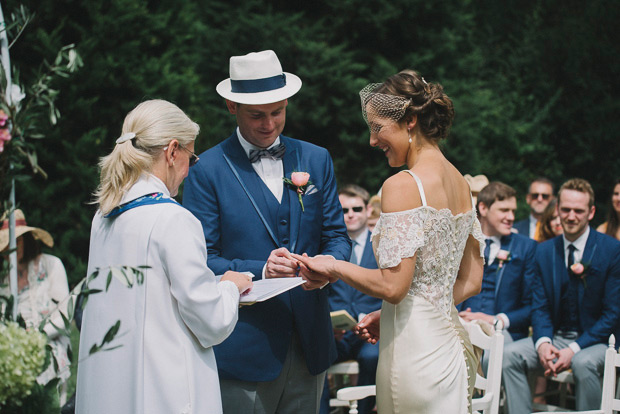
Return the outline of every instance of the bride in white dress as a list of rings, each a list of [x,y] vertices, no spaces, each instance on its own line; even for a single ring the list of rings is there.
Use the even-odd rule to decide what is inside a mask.
[[[407,165],[408,169],[389,178],[382,187],[382,213],[371,238],[380,270],[365,269],[350,263],[323,256],[298,258],[311,272],[310,286],[338,277],[363,292],[383,299],[380,326],[380,352],[377,376],[377,404],[379,413],[427,414],[468,413],[478,363],[467,334],[460,323],[454,305],[479,292],[483,270],[483,239],[467,182],[454,166],[445,158],[438,146],[438,141],[446,137],[454,115],[452,103],[439,84],[428,83],[415,72],[408,70],[392,76],[382,84],[372,84],[360,91],[364,116],[370,128],[370,145],[383,150],[391,167]]]

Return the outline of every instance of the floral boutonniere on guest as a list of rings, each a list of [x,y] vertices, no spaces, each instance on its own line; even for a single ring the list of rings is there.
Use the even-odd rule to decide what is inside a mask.
[[[498,268],[501,269],[503,265],[511,260],[511,252],[510,252],[506,250],[500,250],[497,255],[496,258],[499,262]]]
[[[587,284],[586,280],[587,272],[589,265],[581,262],[573,263],[570,267],[570,273],[572,276],[577,278],[581,280],[584,286],[584,288],[587,288]]]
[[[291,179],[284,177],[283,178],[284,183],[292,187],[294,187],[298,195],[299,201],[302,208],[302,212],[304,211],[304,207],[302,197],[305,193],[310,182],[310,174],[307,172],[291,172]]]

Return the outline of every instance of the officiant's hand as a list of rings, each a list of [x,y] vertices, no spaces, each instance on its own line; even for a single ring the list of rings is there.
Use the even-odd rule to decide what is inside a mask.
[[[224,273],[220,281],[226,281],[224,280],[232,281],[236,285],[238,289],[240,294],[245,294],[249,293],[253,285],[252,278],[245,274],[233,271],[228,271]]]
[[[265,268],[265,278],[295,277],[298,267],[298,262],[287,249],[282,247],[272,251],[267,261]]]
[[[381,311],[377,310],[366,315],[353,329],[355,333],[363,339],[372,344],[376,344],[379,339],[380,335],[380,317]]]
[[[303,277],[306,281],[302,287],[306,290],[311,290],[324,287],[328,283],[338,281],[337,277],[331,275],[335,273],[334,266],[337,261],[334,257],[325,255],[318,255],[311,258],[305,252],[303,255],[293,254],[293,258],[299,261],[299,276]]]

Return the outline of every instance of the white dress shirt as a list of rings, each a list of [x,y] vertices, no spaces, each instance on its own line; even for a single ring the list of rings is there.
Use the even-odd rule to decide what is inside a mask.
[[[536,229],[538,221],[533,215],[530,215],[529,220],[529,236],[530,238],[534,238],[536,233]]]
[[[283,189],[283,181],[284,173],[282,160],[275,160],[268,157],[263,157],[258,162],[252,163],[253,168],[278,201],[280,204],[282,199]],[[237,134],[240,143],[249,159],[250,150],[254,149],[260,150],[264,148],[257,147],[244,139],[238,127],[237,128]],[[268,149],[280,144],[280,137],[278,136],[272,145],[267,148]]]

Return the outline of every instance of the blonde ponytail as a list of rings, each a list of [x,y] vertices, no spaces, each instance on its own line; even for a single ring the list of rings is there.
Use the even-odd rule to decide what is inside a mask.
[[[195,139],[199,131],[199,126],[194,122],[180,109],[175,105],[164,100],[149,100],[140,104],[127,115],[124,121],[122,131],[123,140],[119,139],[112,152],[100,160],[100,183],[94,194],[95,200],[102,214],[106,214],[119,205],[124,194],[139,178],[143,174],[151,171],[154,161],[163,153],[162,149],[173,139],[177,139],[181,145],[187,145]],[[135,137],[128,139],[130,133],[135,133]]]

